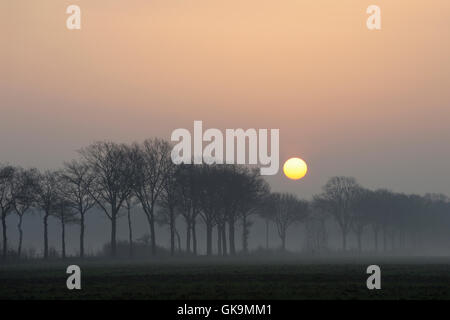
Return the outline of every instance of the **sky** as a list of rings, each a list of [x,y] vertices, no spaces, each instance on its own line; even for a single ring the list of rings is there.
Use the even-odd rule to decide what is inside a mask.
[[[132,142],[156,136],[168,139],[175,128],[193,129],[193,120],[202,120],[205,128],[280,128],[280,165],[290,157],[299,156],[309,164],[308,176],[298,181],[290,181],[281,174],[268,178],[273,190],[291,192],[307,199],[319,192],[329,177],[337,175],[353,176],[366,187],[375,188],[383,187],[401,192],[416,193],[438,192],[450,195],[450,59],[450,4],[448,0],[411,1],[363,0],[227,0],[157,0],[70,0],[7,0],[0,3],[2,46],[0,54],[0,162],[41,168],[60,168],[63,162],[77,157],[77,150],[97,140]],[[366,8],[373,3],[381,7],[382,30],[371,31],[366,28]],[[67,30],[65,9],[72,4],[80,5],[82,30]]]

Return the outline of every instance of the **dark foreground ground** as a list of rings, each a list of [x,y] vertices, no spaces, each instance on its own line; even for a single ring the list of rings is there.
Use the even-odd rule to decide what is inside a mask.
[[[240,299],[440,299],[450,299],[450,259],[436,258],[397,258],[393,259],[377,258],[318,259],[305,261],[304,259],[260,259],[249,262],[242,262],[235,260],[208,260],[200,258],[194,262],[183,260],[169,260],[157,262],[141,261],[132,263],[122,261],[110,262],[100,261],[81,262],[73,261],[46,263],[29,263],[0,265],[0,299]],[[69,291],[66,287],[66,267],[71,264],[79,264],[82,270],[82,290]],[[368,290],[366,286],[366,267],[371,264],[379,264],[382,272],[382,290]]]

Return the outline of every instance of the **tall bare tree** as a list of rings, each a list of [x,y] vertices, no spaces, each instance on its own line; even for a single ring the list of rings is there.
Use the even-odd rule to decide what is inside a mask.
[[[15,213],[17,214],[19,219],[17,226],[19,234],[18,246],[17,253],[18,257],[21,257],[23,238],[23,231],[22,226],[23,222],[23,218],[26,213],[30,211],[35,202],[36,196],[39,190],[39,172],[35,169],[25,169],[19,168],[15,176],[14,182],[14,186],[13,195],[14,199],[13,204]]]
[[[143,210],[146,216],[149,225],[151,241],[151,246],[152,254],[156,256],[155,212],[155,208],[157,201],[163,190],[165,181],[168,175],[169,169],[172,164],[170,156],[171,149],[169,143],[160,139],[148,139],[138,146],[138,156],[136,160],[136,169],[138,173],[135,180],[136,180],[134,191],[141,204]]]
[[[328,248],[328,235],[327,231],[326,222],[329,217],[329,213],[324,211],[319,206],[319,208],[313,200],[310,206],[310,214],[306,220],[305,223],[306,238],[305,241],[305,249],[314,254],[319,253],[325,252]]]
[[[295,196],[291,194],[272,193],[269,197],[268,209],[272,211],[271,219],[275,224],[282,243],[281,247],[283,251],[286,250],[286,240],[288,228],[295,223],[303,221],[307,218],[309,211],[309,206],[307,202],[303,200],[300,200]]]
[[[177,185],[179,202],[178,206],[180,214],[184,219],[186,227],[186,249],[187,253],[191,253],[191,250],[196,256],[197,252],[196,222],[200,209],[200,200],[201,186],[199,182],[200,177],[201,167],[195,165],[179,164],[177,171]]]
[[[361,188],[360,192],[359,192],[355,198],[354,204],[352,209],[353,215],[351,222],[351,228],[355,234],[357,239],[358,251],[360,254],[362,251],[362,236],[365,229],[370,223],[371,214],[372,206],[372,199],[373,193],[369,190]]]
[[[198,184],[200,188],[199,192],[200,216],[206,227],[206,252],[208,256],[212,255],[212,235],[213,229],[216,224],[218,215],[221,214],[222,206],[221,194],[222,190],[219,183],[220,179],[220,175],[218,173],[217,165],[205,165],[197,165],[198,170]],[[219,230],[218,238],[220,239],[221,235]],[[220,245],[219,250],[220,252]]]
[[[117,220],[119,216],[119,211],[124,202],[132,191],[134,185],[135,169],[134,165],[135,159],[133,158],[134,150],[126,145],[109,142],[97,142],[81,150],[80,152],[92,176],[89,191],[95,202],[107,216],[111,223],[111,256],[115,258],[117,251],[116,237],[117,231]]]
[[[67,204],[77,212],[79,216],[80,233],[79,248],[79,252],[80,258],[83,258],[85,253],[84,245],[85,231],[85,215],[95,204],[95,200],[91,195],[91,191],[94,175],[90,173],[89,166],[85,163],[74,160],[71,162],[65,163],[65,167],[61,174],[62,183],[64,184],[64,197],[67,202]]]
[[[163,185],[163,191],[161,195],[159,203],[161,208],[162,220],[169,226],[170,238],[170,250],[172,257],[175,252],[176,220],[179,211],[179,207],[181,198],[180,196],[180,192],[178,175],[179,169],[173,164],[169,166],[166,178]]]
[[[130,193],[128,197],[125,200],[123,206],[126,211],[128,225],[129,255],[130,258],[133,257],[134,253],[133,231],[132,222],[132,217],[131,213],[132,209],[136,207],[137,202],[135,197],[133,193]]]
[[[353,207],[358,196],[361,190],[361,188],[354,178],[350,177],[332,177],[323,188],[322,194],[314,197],[315,203],[333,216],[341,230],[342,236],[342,249],[345,251],[347,247],[347,236],[352,224],[353,214]]]
[[[242,224],[242,248],[244,253],[248,253],[248,240],[252,223],[249,219],[250,216],[256,213],[260,212],[262,203],[266,196],[268,196],[270,192],[270,188],[268,184],[260,175],[259,170],[250,170],[244,167],[240,167],[240,178],[237,186],[235,187],[240,191],[236,193],[237,197],[236,202],[237,216],[241,218]]]
[[[54,211],[58,202],[58,194],[59,190],[58,181],[58,173],[51,171],[47,171],[39,175],[39,184],[38,191],[36,195],[36,205],[43,213],[44,237],[44,259],[48,259],[49,254],[48,239],[48,219]]]
[[[241,167],[237,165],[223,165],[221,168],[221,178],[217,181],[222,187],[222,204],[223,208],[217,218],[218,229],[222,235],[222,246],[224,255],[226,255],[226,245],[225,224],[228,223],[228,233],[229,251],[230,255],[236,255],[235,236],[235,228],[238,211],[238,207],[240,203],[242,189],[244,186],[245,175],[240,170]]]
[[[66,189],[65,179],[62,179],[61,174],[62,173],[58,173],[58,197],[55,205],[52,211],[52,216],[56,218],[59,222],[61,227],[61,255],[64,260],[66,257],[66,226],[70,224],[77,224],[81,221],[77,216],[77,212],[73,207],[71,203],[65,196],[68,192]]]
[[[2,226],[3,238],[3,242],[2,257],[5,261],[7,257],[8,246],[7,229],[6,218],[11,212],[13,208],[14,197],[13,192],[14,179],[16,171],[15,167],[8,165],[0,165],[0,214]]]

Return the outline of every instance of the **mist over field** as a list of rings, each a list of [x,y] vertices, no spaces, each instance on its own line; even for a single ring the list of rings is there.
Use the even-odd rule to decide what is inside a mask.
[[[450,235],[444,231],[438,235],[431,229],[427,235],[416,248],[401,249],[396,247],[393,252],[390,248],[385,255],[414,256],[450,256]],[[97,208],[87,215],[86,221],[87,225],[86,232],[86,252],[90,255],[95,255],[102,251],[103,246],[108,244],[110,224],[106,217]],[[32,249],[37,254],[42,254],[42,220],[38,212],[28,216],[24,224],[24,250]],[[286,250],[298,253],[308,254],[306,243],[306,233],[304,224],[294,225],[288,232]],[[265,223],[262,219],[255,217],[249,238],[249,249],[254,250],[265,247],[266,239],[266,228]],[[340,254],[341,242],[341,236],[334,222],[330,221],[326,224],[328,228],[328,248],[332,253],[330,259]],[[69,225],[67,232],[67,249],[69,255],[76,256],[79,251],[79,226]],[[137,240],[149,232],[145,216],[136,208],[133,212],[133,227]],[[60,235],[58,223],[54,220],[49,223],[51,231],[49,237],[50,246],[60,252]],[[369,230],[363,237],[363,248],[366,255],[375,255],[373,236]],[[168,249],[170,245],[170,239],[167,227],[159,227],[157,231],[158,244]],[[276,250],[280,248],[281,244],[275,225],[271,224],[269,228],[269,240],[271,249]],[[123,216],[118,223],[118,241],[127,241],[127,219]],[[17,244],[16,217],[12,216],[8,220],[8,228],[12,245]],[[352,234],[349,238],[349,250],[357,256],[357,238]],[[178,226],[184,250],[186,232],[184,223],[179,221]],[[200,224],[198,231],[198,239],[204,239],[205,235],[204,227]],[[206,247],[203,241],[199,241],[198,245],[199,253],[204,255]],[[327,252],[319,255],[327,260]],[[241,227],[238,226],[237,234],[241,235]],[[381,250],[376,255],[384,255]],[[236,242],[241,243],[239,235]],[[218,250],[214,242],[214,251]]]

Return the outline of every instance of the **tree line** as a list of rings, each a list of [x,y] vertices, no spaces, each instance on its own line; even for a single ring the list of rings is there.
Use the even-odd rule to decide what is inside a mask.
[[[360,186],[352,177],[333,177],[324,186],[322,192],[309,201],[303,200],[292,194],[271,192],[269,185],[260,175],[258,169],[240,165],[198,165],[188,164],[174,165],[170,158],[171,145],[162,139],[149,139],[139,144],[121,144],[110,142],[96,142],[79,151],[79,158],[66,163],[61,170],[41,172],[33,168],[26,169],[9,165],[0,165],[0,211],[2,226],[2,259],[6,260],[8,256],[7,216],[15,214],[18,218],[17,230],[18,234],[17,257],[22,255],[23,230],[22,225],[24,217],[33,210],[41,213],[43,227],[43,259],[49,258],[48,222],[51,217],[59,222],[61,235],[61,256],[66,258],[66,227],[70,224],[79,224],[79,257],[84,258],[85,219],[87,214],[95,209],[102,211],[110,223],[109,253],[114,258],[117,254],[117,221],[125,212],[128,222],[128,237],[129,255],[133,256],[133,235],[131,209],[139,207],[147,219],[149,234],[149,245],[152,255],[157,255],[156,227],[161,224],[168,226],[170,237],[170,255],[176,254],[176,245],[182,246],[176,222],[181,219],[185,228],[184,252],[198,255],[198,223],[205,227],[206,255],[213,256],[213,231],[217,241],[217,256],[236,255],[238,250],[244,253],[249,252],[248,241],[254,215],[266,220],[266,247],[268,247],[268,224],[274,224],[281,241],[281,249],[285,251],[288,229],[296,223],[304,223],[307,237],[306,242],[313,250],[321,250],[327,246],[327,223],[331,220],[338,226],[342,239],[342,249],[346,251],[348,234],[354,234],[357,240],[358,250],[362,251],[362,234],[372,232],[375,252],[380,249],[380,236],[384,252],[397,246],[413,245],[418,242],[425,231],[448,223],[449,201],[445,195],[428,194],[424,196],[395,193],[387,190],[369,190]],[[241,245],[236,244],[238,225],[240,232]]]

